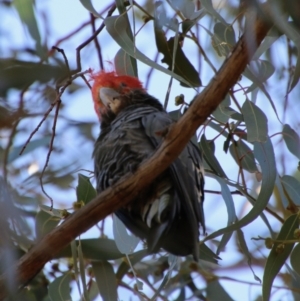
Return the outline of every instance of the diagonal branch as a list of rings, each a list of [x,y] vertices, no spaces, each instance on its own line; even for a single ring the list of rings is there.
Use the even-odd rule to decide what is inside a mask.
[[[230,56],[224,63],[219,71],[193,103],[190,108],[178,122],[170,127],[169,131],[162,144],[153,156],[143,164],[140,167],[134,174],[125,176],[117,183],[103,192],[85,206],[70,216],[59,226],[40,240],[35,246],[16,263],[15,268],[16,281],[22,286],[32,279],[54,255],[65,247],[80,234],[86,231],[98,222],[121,207],[128,203],[137,196],[139,192],[152,182],[159,174],[163,172],[180,153],[188,142],[197,129],[219,105],[229,90],[238,80],[257,47],[265,37],[270,27],[260,18],[252,20],[253,27],[251,31],[252,39],[251,45],[246,45],[249,40],[249,33],[241,38],[233,50]],[[7,295],[5,287],[7,274],[3,274],[0,278],[0,301]]]

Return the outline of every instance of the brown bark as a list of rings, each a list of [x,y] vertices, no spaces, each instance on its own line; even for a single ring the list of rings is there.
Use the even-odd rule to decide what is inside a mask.
[[[52,260],[53,256],[65,247],[80,234],[86,231],[104,218],[132,200],[135,196],[155,179],[159,174],[163,172],[180,153],[197,129],[209,116],[214,111],[224,98],[229,89],[237,82],[241,74],[252,56],[254,51],[264,38],[269,30],[269,26],[261,18],[253,20],[252,35],[252,45],[247,47],[247,41],[249,41],[249,34],[247,34],[247,40],[243,35],[233,50],[232,53],[209,84],[198,96],[190,108],[179,121],[170,128],[162,145],[153,156],[138,169],[136,173],[124,177],[115,185],[106,190],[85,206],[70,216],[59,226],[43,238],[26,254],[15,265],[16,280],[20,285],[24,285],[38,273],[48,261]],[[6,294],[5,284],[6,274],[3,274],[0,278],[0,300],[3,300]]]

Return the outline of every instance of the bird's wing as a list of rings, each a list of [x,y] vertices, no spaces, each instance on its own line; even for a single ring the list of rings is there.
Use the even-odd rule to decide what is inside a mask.
[[[170,167],[170,172],[174,185],[175,190],[177,193],[177,199],[175,195],[175,202],[179,202],[178,204],[172,203],[171,206],[176,206],[179,210],[182,216],[182,223],[188,223],[185,228],[182,224],[181,229],[191,231],[185,235],[192,235],[194,240],[198,242],[199,228],[199,224],[200,222],[205,232],[205,226],[203,209],[204,193],[204,172],[202,162],[202,157],[198,147],[191,142],[189,142],[177,159],[176,158]],[[146,134],[151,140],[156,149],[163,141],[163,136],[167,129],[173,122],[169,115],[164,112],[157,112],[144,116],[142,119],[142,123]],[[194,250],[194,257],[197,257],[198,250]],[[184,135],[184,130],[182,134]]]

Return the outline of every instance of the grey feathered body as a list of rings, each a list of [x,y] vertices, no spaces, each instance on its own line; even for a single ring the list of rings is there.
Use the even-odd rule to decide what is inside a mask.
[[[161,248],[175,255],[185,256],[192,254],[197,261],[199,254],[198,244],[199,236],[199,224],[205,229],[203,207],[204,196],[203,191],[204,181],[201,155],[198,148],[190,141],[181,154],[163,174],[155,180],[152,184],[127,206],[118,210],[116,214],[131,232],[147,242],[149,252],[156,252]],[[142,162],[153,154],[163,140],[163,133],[173,121],[163,109],[159,101],[139,89],[124,97],[125,106],[117,116],[107,115],[102,122],[100,135],[95,145],[94,155],[95,163],[95,173],[97,184],[97,189],[99,193],[113,184],[126,174],[134,172]]]

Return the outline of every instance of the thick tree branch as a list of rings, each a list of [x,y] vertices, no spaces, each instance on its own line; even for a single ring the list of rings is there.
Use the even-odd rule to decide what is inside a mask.
[[[252,37],[252,45],[247,45],[249,35],[240,39],[229,58],[224,63],[220,70],[203,91],[195,100],[190,108],[179,121],[170,128],[163,143],[154,155],[148,160],[132,175],[128,175],[123,178],[115,185],[106,190],[85,206],[70,216],[59,226],[43,238],[26,254],[16,263],[15,270],[16,281],[20,285],[24,285],[38,273],[48,261],[52,259],[54,255],[65,247],[80,234],[86,231],[98,222],[135,198],[137,194],[153,181],[159,174],[163,172],[180,153],[197,129],[217,107],[224,98],[229,89],[237,82],[241,74],[252,56],[254,51],[264,38],[270,27],[261,19],[253,20]],[[6,294],[5,284],[6,274],[0,276],[0,300],[3,300]]]

